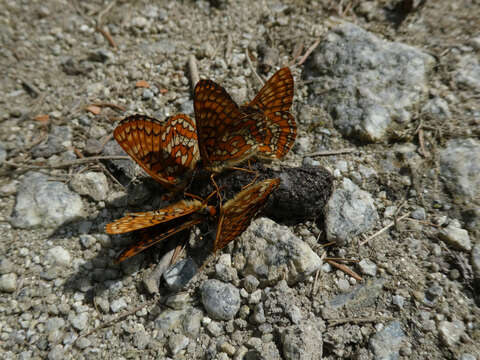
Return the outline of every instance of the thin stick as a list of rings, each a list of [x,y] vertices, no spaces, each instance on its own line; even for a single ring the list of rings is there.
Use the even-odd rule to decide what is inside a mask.
[[[390,222],[389,224],[366,239],[364,241],[360,242],[360,245],[364,245],[365,244],[374,238],[381,234],[385,232],[389,229],[395,225],[395,223],[401,221],[406,218],[411,214],[409,212],[403,215],[395,221]]]
[[[97,26],[101,26],[102,22],[102,19],[105,14],[108,13],[115,4],[116,2],[116,0],[112,0],[102,11],[100,11],[97,17]]]
[[[92,103],[91,105],[97,106],[100,107],[107,107],[111,108],[120,112],[125,112],[126,110],[125,106],[119,105],[112,103],[104,102],[106,103]]]
[[[305,53],[296,65],[296,66],[300,66],[301,65],[305,62],[308,57],[315,49],[320,43],[321,40],[319,38],[313,45],[309,47]]]
[[[245,54],[250,67],[252,71],[261,85],[263,86],[264,85],[264,81],[263,80],[260,76],[256,71],[254,66],[250,58],[250,54],[249,53],[248,48],[245,49]]]
[[[109,32],[109,31],[99,26],[97,26],[94,28],[104,36],[104,37],[114,49],[117,49],[117,46],[113,38]]]
[[[68,167],[87,163],[100,160],[127,160],[131,158],[128,156],[94,156],[88,157],[67,162],[56,164],[41,165],[23,164],[18,164],[13,162],[7,161],[3,161],[2,163],[16,168],[35,169],[51,169]]]
[[[389,321],[393,320],[393,317],[375,317],[373,316],[371,317],[348,318],[328,319],[327,319],[329,327],[330,326],[334,326],[342,324],[349,323],[357,324],[370,322]]]
[[[342,154],[346,154],[355,152],[360,151],[354,148],[345,148],[347,149],[332,150],[322,151],[308,154],[302,155],[305,157],[327,156],[337,155]]]
[[[360,260],[352,259],[341,258],[333,257],[328,257],[324,260],[340,261],[350,263],[356,263],[360,262]]]
[[[156,302],[161,298],[157,295],[152,299],[138,306],[131,310],[129,310],[111,320],[104,323],[91,330],[86,333],[79,336],[75,341],[83,337],[87,337],[101,329],[108,327],[118,322],[128,316],[131,315],[144,308],[150,306]]]
[[[326,259],[326,262],[344,272],[354,278],[358,281],[363,281],[363,278],[357,274],[352,270],[346,266],[344,265],[328,259]]]
[[[194,55],[190,55],[188,59],[188,64],[189,68],[190,78],[192,88],[192,92],[194,90],[196,85],[200,79],[198,72],[198,69],[196,59]]]

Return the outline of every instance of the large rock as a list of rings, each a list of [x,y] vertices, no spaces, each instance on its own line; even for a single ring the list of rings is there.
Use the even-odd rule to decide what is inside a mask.
[[[21,183],[17,194],[16,203],[11,219],[11,224],[16,227],[23,228],[31,228],[40,225],[44,227],[57,227],[83,216],[83,204],[79,195],[70,191],[64,183],[53,181],[48,181],[48,177],[44,174],[33,172],[28,172]]]
[[[480,142],[473,139],[454,139],[447,142],[447,147],[440,152],[440,173],[448,190],[454,195],[469,198],[480,197]]]
[[[322,266],[322,262],[318,255],[303,241],[290,231],[288,227],[279,225],[267,218],[260,218],[253,222],[243,236],[248,241],[242,242],[245,246],[244,252],[244,256],[247,260],[246,265],[243,271],[243,276],[253,275],[259,280],[262,286],[272,285],[284,278],[290,285],[302,280],[317,270]]]
[[[372,229],[378,219],[378,214],[372,198],[370,194],[362,190],[349,179],[345,178],[341,186],[335,190],[332,196],[325,207],[325,222],[327,239],[330,241],[335,241],[340,245],[346,245],[352,238]]]
[[[312,103],[323,105],[332,116],[335,127],[345,136],[359,138],[366,141],[378,141],[384,139],[389,132],[394,129],[394,121],[401,123],[411,120],[411,112],[427,95],[427,82],[426,75],[434,63],[434,58],[418,49],[404,44],[385,41],[355,25],[348,23],[343,23],[329,32],[323,41],[306,61],[304,75],[307,80],[314,80],[310,86],[313,92]]]

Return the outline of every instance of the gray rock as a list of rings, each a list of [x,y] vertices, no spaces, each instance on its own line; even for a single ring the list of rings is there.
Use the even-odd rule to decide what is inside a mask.
[[[88,55],[88,60],[94,62],[98,62],[103,63],[110,62],[114,60],[114,55],[111,51],[104,49],[100,48],[102,49],[98,49],[90,51]]]
[[[422,109],[422,113],[427,115],[432,118],[438,120],[447,120],[451,118],[451,113],[449,109],[448,103],[443,99],[438,97],[435,97],[427,102]]]
[[[148,89],[144,89],[142,93],[142,99],[144,100],[148,100],[154,97],[154,92],[153,94],[152,90]]]
[[[7,273],[9,274],[4,274],[0,276],[0,292],[12,293],[16,290],[17,286],[17,275],[14,273]]]
[[[169,346],[170,352],[174,355],[178,353],[187,347],[190,341],[187,337],[181,334],[178,334],[170,336],[169,342]]]
[[[165,305],[171,308],[176,310],[180,310],[186,307],[186,306],[191,300],[191,299],[188,293],[182,292],[184,293],[178,293],[170,295],[165,301]]]
[[[255,277],[251,275],[247,275],[243,280],[243,285],[244,289],[250,293],[251,293],[256,290],[259,284],[259,281]]]
[[[123,297],[121,297],[121,298],[113,300],[110,305],[110,308],[113,313],[115,313],[119,312],[124,309],[127,308],[127,303]]]
[[[444,181],[445,185],[451,193],[458,196],[462,196],[466,198],[474,198],[480,196],[480,176],[477,175],[480,173],[480,144],[477,140],[471,139],[454,139],[447,142],[446,148],[440,152],[440,173]]]
[[[80,237],[80,242],[83,248],[87,249],[91,247],[95,244],[96,240],[95,236],[86,234],[81,234]]]
[[[307,79],[316,79],[310,86],[314,94],[313,103],[324,105],[332,117],[336,128],[345,136],[354,136],[367,141],[380,141],[393,127],[393,121],[404,122],[411,120],[411,111],[427,94],[427,82],[426,75],[435,63],[434,58],[416,48],[399,43],[388,42],[352,24],[342,23],[327,34],[322,42],[310,56],[305,65],[305,75]]]
[[[214,321],[212,321],[207,325],[207,329],[210,335],[214,337],[218,337],[222,335],[224,333],[223,329],[219,323]]]
[[[159,262],[157,264],[154,270],[149,273],[143,278],[143,282],[147,290],[152,294],[159,294],[159,285],[162,277],[164,273],[168,268],[170,264],[170,261],[175,250],[174,248],[163,255]]]
[[[195,262],[190,258],[186,258],[179,261],[166,270],[163,275],[167,285],[171,291],[177,291],[184,287],[197,273],[197,266]]]
[[[49,250],[47,256],[52,262],[58,265],[64,266],[68,266],[70,265],[72,260],[70,254],[67,250],[60,246],[56,246],[50,249]]]
[[[283,331],[281,338],[283,353],[285,359],[290,360],[304,360],[315,359],[320,358],[323,351],[323,342],[322,333],[315,323],[309,321],[302,324],[290,326]]]
[[[48,141],[46,143],[42,143],[32,148],[32,153],[33,157],[41,157],[48,158],[53,155],[61,153],[67,150],[72,146],[72,134],[70,126],[52,126],[51,131],[48,137]]]
[[[362,259],[358,264],[359,268],[362,273],[363,274],[373,276],[375,276],[377,271],[377,266],[375,263],[368,259]]]
[[[240,307],[240,299],[239,290],[230,284],[226,284],[217,280],[207,280],[202,284],[201,291],[202,302],[208,314],[215,319],[224,320],[229,320],[234,318]]]
[[[411,212],[411,217],[418,220],[425,220],[426,218],[426,213],[424,208],[418,207],[420,208],[417,208]]]
[[[80,337],[79,339],[75,341],[75,346],[79,349],[83,350],[87,348],[91,345],[91,341],[88,338],[84,337]]]
[[[93,199],[97,201],[106,200],[108,195],[108,182],[106,177],[103,173],[99,172],[85,172],[75,174],[70,184],[73,190],[82,195],[88,195]]]
[[[362,190],[349,179],[345,178],[341,186],[335,190],[325,208],[325,221],[326,233],[328,241],[335,241],[341,246],[345,245],[350,242],[352,238],[372,229],[378,219],[378,214],[372,198],[370,194]]]
[[[252,318],[253,323],[258,324],[262,324],[266,322],[266,319],[263,306],[262,304],[257,304],[254,309],[253,313]]]
[[[14,265],[12,261],[11,261],[7,258],[1,258],[0,261],[0,275],[6,274],[12,272],[14,269]]]
[[[134,337],[133,342],[135,347],[140,350],[143,350],[147,348],[151,341],[151,334],[147,333],[144,329],[137,331],[134,335]]]
[[[5,147],[3,143],[1,141],[0,144],[0,163],[1,163],[6,160],[7,156],[7,152]]]
[[[472,247],[469,235],[467,230],[457,227],[455,223],[450,223],[446,228],[440,230],[439,234],[441,239],[451,246],[457,249],[465,251],[470,251]]]
[[[399,356],[399,351],[401,347],[402,342],[405,337],[405,333],[403,331],[401,327],[401,323],[397,321],[393,321],[386,325],[385,328],[377,333],[370,339],[369,344],[370,348],[374,354],[375,359],[397,359]]]
[[[374,280],[368,281],[364,284],[359,285],[355,287],[352,291],[348,293],[335,296],[329,303],[329,307],[335,309],[344,306],[347,308],[352,310],[364,308],[373,305],[378,297],[382,292],[383,286],[385,282],[385,279],[380,278]]]
[[[84,215],[83,204],[79,195],[70,191],[66,185],[60,182],[52,181],[48,181],[48,177],[40,173],[29,172],[25,176],[21,183],[17,195],[15,207],[11,219],[11,224],[16,227],[23,228],[31,228],[40,225],[44,227],[57,227],[76,219]]]
[[[458,70],[455,75],[455,79],[458,85],[469,89],[474,90],[480,91],[480,63],[477,56],[473,55],[465,55],[460,61],[458,65]]]
[[[62,344],[57,344],[50,350],[47,356],[48,358],[48,360],[60,360],[65,359],[65,350]]]
[[[394,295],[392,298],[392,303],[398,307],[398,308],[402,309],[405,301],[405,298],[403,296],[399,295]]]
[[[473,247],[472,251],[471,252],[471,262],[474,273],[476,278],[480,280],[480,241],[477,241]]]
[[[244,257],[248,260],[243,270],[243,275],[254,275],[259,281],[262,286],[272,285],[285,277],[287,281],[290,285],[302,280],[317,270],[322,266],[322,262],[316,253],[304,242],[294,234],[291,231],[288,227],[279,225],[267,218],[261,218],[254,221],[243,235],[245,242]]]
[[[160,314],[154,321],[155,327],[165,331],[179,326],[185,315],[187,311],[183,310],[173,310],[167,309]]]
[[[73,314],[70,314],[68,318],[73,327],[79,331],[83,331],[87,326],[88,322],[88,313],[84,312],[77,315]]]
[[[59,317],[53,317],[48,319],[45,325],[45,328],[47,332],[52,332],[50,331],[58,330],[64,328],[65,324],[65,320],[63,318]]]
[[[465,353],[461,355],[460,360],[477,360],[476,356],[471,354]]]
[[[192,337],[192,338],[196,338],[199,334],[201,325],[201,321],[203,317],[203,313],[201,311],[192,308],[187,314],[184,319],[183,323],[183,327],[185,334]]]
[[[465,334],[465,326],[463,322],[458,320],[451,322],[445,321],[441,321],[438,326],[438,330],[440,335],[440,337],[445,344],[451,347],[458,343],[463,335]]]

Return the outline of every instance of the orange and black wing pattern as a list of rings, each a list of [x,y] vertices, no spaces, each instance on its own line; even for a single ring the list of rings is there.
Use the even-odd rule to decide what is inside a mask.
[[[198,200],[194,199],[195,200],[183,200],[161,209],[146,212],[130,213],[123,217],[111,223],[107,224],[105,229],[107,234],[120,234],[129,232],[154,226],[155,225],[173,220],[193,213],[205,208],[204,204]]]
[[[257,139],[262,144],[259,148],[259,157],[272,158],[280,158],[286,155],[293,145],[295,141],[297,129],[295,120],[290,111],[292,105],[294,92],[294,82],[293,77],[289,68],[286,67],[279,70],[270,78],[252,101],[241,109],[248,114],[255,114],[259,122],[263,121],[264,130]]]
[[[213,250],[216,252],[224,247],[245,231],[253,220],[263,208],[270,194],[277,189],[280,183],[280,179],[268,179],[252,185],[241,191],[232,199],[226,202],[221,209]]]
[[[194,96],[194,102],[195,118],[198,136],[199,149],[204,166],[214,172],[219,172],[225,167],[232,166],[241,162],[256,154],[258,145],[257,138],[261,136],[263,129],[258,127],[257,119],[244,114],[223,87],[210,80],[200,80],[195,87]]]
[[[134,256],[152,246],[184,230],[186,230],[195,225],[200,223],[205,220],[201,218],[193,218],[178,224],[174,224],[167,229],[164,228],[160,229],[153,229],[150,231],[141,231],[140,239],[129,247],[122,251],[115,261],[115,263],[121,262],[129,258]]]
[[[197,135],[195,124],[189,117],[183,114],[168,118],[164,124],[154,118],[142,115],[132,115],[121,121],[114,131],[114,137],[124,150],[154,179],[168,189],[180,187],[189,173],[194,169],[199,158]]]

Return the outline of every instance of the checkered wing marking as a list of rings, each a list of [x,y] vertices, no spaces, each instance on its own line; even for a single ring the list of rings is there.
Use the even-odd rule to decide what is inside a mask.
[[[214,252],[216,252],[224,247],[245,231],[252,221],[260,212],[268,199],[269,195],[280,185],[280,179],[268,179],[250,186],[239,193],[232,199],[226,202],[221,211],[217,228],[216,238],[214,244]]]
[[[294,87],[294,82],[293,77],[289,68],[285,67],[277,71],[266,83],[253,100],[246,106],[241,109],[246,113],[256,113],[263,118],[265,131],[261,133],[263,138],[257,137],[257,140],[263,144],[259,147],[259,157],[272,158],[280,158],[286,155],[295,142],[296,134],[296,123],[293,115],[289,112],[293,101]]]
[[[113,222],[106,225],[106,233],[111,234],[118,234],[125,233],[149,227],[175,219],[182,217],[200,210],[206,206],[196,199],[187,201],[183,200],[174,204],[168,206],[164,208],[157,210],[145,212],[131,213]]]
[[[195,119],[197,127],[200,152],[205,167],[216,172],[221,171],[222,167],[233,166],[256,154],[258,143],[256,139],[263,130],[259,128],[256,120],[243,113],[225,90],[221,86],[210,80],[200,80],[195,87],[194,98]]]
[[[177,226],[171,228],[165,232],[160,233],[162,234],[153,235],[153,237],[151,233],[144,233],[141,239],[124,250],[120,254],[116,259],[115,263],[119,263],[131,257],[164,240],[177,233],[187,229],[203,221],[202,217],[197,219],[191,219]]]
[[[194,122],[187,116],[182,114],[169,118],[164,125],[156,119],[142,115],[134,115],[124,118],[114,131],[114,137],[126,152],[153,178],[167,188],[171,188],[180,184],[187,173],[193,170],[199,158],[197,136]]]

